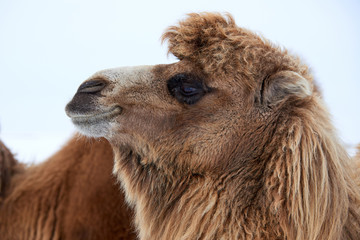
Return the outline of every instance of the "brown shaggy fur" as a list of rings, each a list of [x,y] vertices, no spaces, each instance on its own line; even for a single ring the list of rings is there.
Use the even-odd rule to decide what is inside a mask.
[[[83,133],[95,136],[105,136],[111,143],[115,152],[115,166],[114,171],[125,190],[128,202],[135,207],[137,228],[141,239],[299,239],[358,239],[360,235],[360,191],[354,180],[354,174],[349,156],[339,142],[322,99],[306,66],[295,57],[256,34],[236,26],[231,16],[204,13],[191,15],[176,26],[170,27],[162,38],[169,43],[169,49],[180,61],[173,64],[148,67],[112,69],[99,72],[82,85],[67,108],[67,113]],[[194,96],[199,97],[198,102],[182,101]],[[180,87],[169,87],[170,83],[175,85]]]
[[[10,151],[4,144],[4,143],[0,141],[0,204],[5,197],[6,195],[9,190],[11,177],[14,175],[19,173],[23,171],[24,167],[23,165],[18,163],[15,159],[13,155]]]
[[[8,149],[1,143],[0,167],[1,171],[1,185],[6,187],[6,192],[2,191],[2,202],[0,202],[0,240],[27,240],[36,239],[40,240],[71,239],[75,240],[84,239],[120,239],[129,240],[137,238],[130,224],[131,211],[124,204],[124,197],[114,182],[111,172],[113,161],[112,151],[107,141],[103,139],[95,141],[76,136],[68,142],[66,146],[45,162],[36,166],[26,167],[17,163]]]

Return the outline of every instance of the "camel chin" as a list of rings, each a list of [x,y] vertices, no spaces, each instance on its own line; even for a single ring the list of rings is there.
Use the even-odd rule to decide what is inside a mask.
[[[121,106],[117,106],[106,108],[101,110],[93,111],[91,110],[87,112],[83,110],[79,114],[76,103],[70,102],[66,108],[66,113],[71,119],[73,123],[82,134],[89,137],[104,137],[108,136],[111,131],[111,122],[115,121],[114,119],[121,114],[122,110]]]

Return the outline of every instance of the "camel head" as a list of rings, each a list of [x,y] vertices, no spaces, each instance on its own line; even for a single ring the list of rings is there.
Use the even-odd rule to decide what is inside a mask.
[[[326,188],[332,184],[329,176],[344,183],[344,177],[336,170],[340,165],[337,160],[328,160],[331,153],[325,147],[337,149],[336,154],[347,157],[344,151],[333,142],[334,135],[327,111],[307,67],[285,50],[275,46],[264,38],[245,29],[236,26],[231,16],[204,13],[191,14],[177,25],[169,28],[162,37],[169,45],[169,52],[177,57],[179,61],[173,64],[114,68],[97,72],[80,86],[71,102],[66,107],[67,114],[82,134],[93,137],[106,137],[113,146],[115,153],[115,170],[124,186],[129,201],[138,207],[138,226],[156,224],[152,218],[158,208],[167,223],[171,217],[165,218],[165,206],[189,207],[193,212],[188,216],[176,217],[196,223],[194,206],[201,205],[184,200],[179,206],[175,204],[190,189],[200,182],[209,189],[200,202],[207,202],[212,191],[217,200],[228,206],[222,213],[211,212],[209,203],[206,214],[213,216],[227,216],[219,226],[227,225],[231,218],[243,219],[243,235],[269,227],[265,232],[307,239],[315,239],[318,234],[339,234],[339,227],[331,228],[332,223],[342,226],[346,214],[340,214],[335,203],[327,200],[334,194],[347,195],[346,190],[336,187],[334,191]],[[151,195],[168,196],[165,201],[173,202],[168,204],[160,201],[158,196],[153,204],[143,199],[146,191]],[[178,235],[183,235],[192,228],[179,226]],[[152,213],[146,213],[144,204],[151,204]],[[244,230],[246,221],[257,222]],[[254,220],[244,219],[262,215],[268,216]],[[337,219],[326,226],[327,217],[333,219]],[[146,231],[154,231],[154,227],[149,226]],[[312,216],[310,209],[317,209]],[[260,238],[265,235],[252,233]],[[321,217],[315,215],[322,211]]]
[[[310,99],[314,88],[306,68],[280,50],[272,46],[260,37],[235,26],[232,18],[225,19],[215,15],[203,16],[193,15],[178,27],[170,28],[163,36],[164,40],[169,40],[170,52],[180,59],[177,63],[166,65],[124,67],[105,70],[96,73],[80,86],[72,101],[66,106],[66,112],[80,131],[86,135],[96,137],[105,137],[115,144],[127,145],[141,156],[147,156],[147,163],[153,163],[157,165],[173,165],[196,172],[218,172],[219,168],[233,168],[238,164],[231,161],[242,159],[242,161],[256,158],[263,152],[259,142],[270,141],[266,128],[273,128],[268,125],[285,109]]]

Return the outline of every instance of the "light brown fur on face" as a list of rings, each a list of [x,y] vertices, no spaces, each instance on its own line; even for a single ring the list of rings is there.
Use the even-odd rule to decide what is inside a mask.
[[[127,201],[135,208],[136,216],[135,221],[141,239],[356,239],[360,234],[360,197],[359,186],[355,183],[353,167],[345,150],[339,143],[336,133],[329,119],[329,114],[306,66],[297,58],[250,31],[237,27],[231,17],[208,13],[190,15],[176,26],[170,27],[162,37],[168,43],[170,52],[180,59],[177,63],[143,68],[133,68],[134,72],[129,73],[129,68],[110,69],[104,74],[98,73],[83,84],[67,108],[67,113],[84,134],[93,135],[102,132],[112,145],[115,153],[114,173],[120,181],[126,193]],[[102,82],[101,88],[95,87]]]
[[[82,239],[86,240],[121,239],[127,240],[136,239],[136,235],[133,229],[131,221],[133,212],[124,204],[124,195],[119,189],[111,172],[113,161],[112,149],[105,139],[91,140],[76,135],[57,153],[46,161],[38,165],[27,167],[17,162],[13,157],[10,151],[0,142],[0,170],[9,172],[6,175],[0,174],[0,179],[3,186],[0,197],[0,240],[49,240],[64,239],[77,240]]]

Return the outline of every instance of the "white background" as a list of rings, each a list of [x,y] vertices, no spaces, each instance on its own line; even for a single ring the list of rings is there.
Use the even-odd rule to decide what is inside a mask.
[[[160,42],[160,36],[169,25],[175,24],[189,12],[214,11],[231,13],[239,26],[248,28],[262,34],[272,41],[285,47],[302,58],[312,69],[316,79],[323,90],[325,99],[333,117],[333,121],[351,154],[355,145],[360,142],[360,83],[359,79],[360,61],[360,0],[314,1],[308,0],[290,1],[282,0],[222,1],[204,0],[161,1],[71,0],[0,0],[0,138],[5,142],[21,161],[36,162],[43,160],[60,148],[75,131],[70,121],[64,113],[64,107],[72,97],[80,83],[96,71],[111,67],[175,62],[175,59],[166,55],[166,45],[162,46]]]

